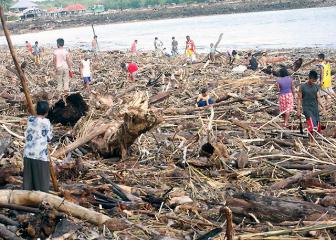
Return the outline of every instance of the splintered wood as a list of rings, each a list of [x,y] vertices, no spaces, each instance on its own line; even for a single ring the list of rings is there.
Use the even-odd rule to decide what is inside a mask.
[[[54,91],[56,83],[52,66],[52,50],[44,49],[41,66],[36,66],[24,49],[18,49],[19,60],[27,62],[24,69],[34,101],[47,98],[54,107],[49,115],[53,122],[54,138],[50,145],[50,151],[60,190],[56,196],[44,193],[20,191],[22,183],[24,132],[27,116],[24,97],[7,50],[1,50],[0,109],[0,187],[0,238],[15,239],[52,237],[56,239],[223,239],[334,239],[336,226],[335,158],[336,154],[334,107],[333,99],[329,99],[330,110],[321,116],[324,132],[314,134],[314,142],[310,144],[306,129],[302,135],[299,130],[299,121],[294,111],[290,118],[289,128],[283,128],[282,119],[278,109],[278,97],[275,82],[277,78],[260,71],[246,71],[242,73],[233,73],[224,56],[218,56],[214,62],[186,64],[183,56],[172,58],[154,58],[151,53],[140,53],[136,57],[120,52],[103,52],[92,56],[93,69],[93,83],[89,91],[84,91],[78,68],[84,52],[72,50],[76,76],[71,81],[72,100],[61,99]],[[335,59],[336,52],[328,49],[289,49],[270,52],[274,74],[283,64],[296,71],[290,71],[297,87],[306,80],[308,71],[317,67],[311,60],[323,51],[329,59]],[[204,86],[216,102],[210,107],[195,108],[195,100]],[[127,80],[127,74],[120,69],[120,64],[132,60],[138,64],[139,70],[135,81]]]

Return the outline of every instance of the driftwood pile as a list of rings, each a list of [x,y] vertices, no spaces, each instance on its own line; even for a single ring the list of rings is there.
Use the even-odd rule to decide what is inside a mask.
[[[215,63],[185,64],[183,57],[171,58],[154,58],[151,53],[143,53],[136,57],[120,52],[103,52],[91,57],[94,67],[93,84],[90,92],[84,92],[78,69],[80,58],[84,53],[73,50],[76,77],[71,80],[72,95],[80,98],[80,104],[64,104],[55,91],[56,84],[52,68],[51,49],[43,53],[41,66],[34,65],[30,56],[22,48],[17,55],[26,62],[25,72],[34,101],[47,98],[57,111],[66,115],[54,114],[62,119],[54,119],[54,138],[51,144],[51,156],[60,186],[61,192],[48,194],[20,190],[22,182],[22,156],[27,115],[24,98],[7,50],[1,50],[0,81],[0,188],[0,237],[7,239],[45,238],[64,239],[199,239],[335,239],[336,221],[335,161],[336,145],[333,129],[335,122],[333,105],[322,117],[322,125],[327,128],[322,135],[315,134],[314,144],[310,144],[306,132],[302,136],[298,129],[299,121],[295,114],[291,115],[290,129],[284,129],[277,105],[276,78],[261,71],[247,71],[241,74],[233,74],[225,56],[218,56]],[[297,85],[305,81],[308,71],[316,66],[304,66],[322,50],[332,61],[336,56],[336,52],[328,49],[297,49],[267,52],[270,57],[285,56],[288,62],[273,64],[273,70],[284,64],[290,67],[297,58],[303,58],[303,66],[297,71],[292,73]],[[208,87],[210,95],[218,100],[211,108],[195,108],[195,100],[202,87]],[[120,63],[132,59],[140,66],[136,82],[131,82],[120,68]]]

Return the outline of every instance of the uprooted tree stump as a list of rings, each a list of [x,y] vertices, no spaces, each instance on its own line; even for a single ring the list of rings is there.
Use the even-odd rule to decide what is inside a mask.
[[[148,99],[144,94],[139,94],[134,97],[133,101],[129,102],[125,107],[125,108],[118,113],[116,119],[111,120],[107,119],[90,120],[84,119],[77,125],[77,135],[79,136],[75,142],[56,152],[53,156],[55,157],[59,157],[71,151],[80,146],[89,142],[90,146],[103,157],[117,157],[126,158],[128,149],[140,135],[148,131],[159,124],[162,120],[161,116],[156,112],[148,108]]]
[[[70,95],[66,97],[65,101],[65,103],[63,99],[61,99],[54,104],[51,108],[48,114],[47,118],[53,123],[60,123],[63,125],[67,125],[74,126],[81,117],[85,115],[89,108],[80,93],[76,93]]]

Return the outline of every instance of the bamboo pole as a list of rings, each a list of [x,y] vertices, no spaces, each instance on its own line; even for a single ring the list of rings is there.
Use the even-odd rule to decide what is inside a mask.
[[[7,27],[6,21],[4,15],[4,11],[2,6],[0,6],[0,16],[3,29],[4,33],[5,34],[9,49],[11,54],[17,71],[19,76],[24,93],[27,103],[28,110],[31,114],[35,115],[35,111],[29,91],[27,84],[27,82],[28,82],[24,73],[20,66],[17,58],[16,53],[11,40],[10,33]]]

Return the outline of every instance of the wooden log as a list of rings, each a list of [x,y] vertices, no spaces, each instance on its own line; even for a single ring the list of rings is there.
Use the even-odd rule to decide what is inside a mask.
[[[276,197],[263,196],[258,194],[252,193],[238,193],[234,194],[232,198],[227,199],[227,204],[230,208],[236,217],[238,217],[234,219],[238,222],[244,217],[251,218],[251,213],[261,222],[269,221],[273,223],[277,223],[285,221],[295,221],[299,219],[303,219],[309,221],[318,220],[327,220],[332,219],[336,217],[336,211],[332,209],[326,208],[314,203]]]
[[[35,115],[35,111],[28,87],[27,84],[27,79],[18,61],[14,47],[12,43],[9,31],[7,27],[6,21],[4,15],[4,11],[2,6],[0,6],[0,16],[3,29],[4,33],[5,34],[9,49],[11,53],[16,69],[20,77],[21,84],[26,98],[28,109],[29,112],[33,115]]]
[[[0,155],[4,154],[5,152],[12,142],[13,141],[11,136],[10,135],[1,133],[0,142]]]
[[[24,240],[20,237],[19,237],[14,233],[7,229],[5,225],[1,224],[0,225],[0,238],[6,240]]]
[[[17,226],[19,223],[15,221],[10,218],[9,218],[6,216],[2,214],[0,214],[0,223],[2,223],[6,225],[8,225]]]
[[[72,216],[89,222],[96,225],[101,225],[105,223],[111,219],[111,218],[103,214],[85,208],[67,201],[62,198],[47,193],[36,191],[14,190],[0,190],[0,203],[5,204],[12,204],[33,206],[37,206],[43,202],[47,202],[49,205],[57,210],[65,213]]]
[[[55,152],[52,156],[53,157],[58,158],[83,145],[87,143],[96,137],[106,132],[110,125],[106,124],[102,125],[99,128],[95,129],[89,134],[83,137],[78,139],[74,142]]]
[[[306,173],[308,172],[299,173],[294,176],[292,176],[276,183],[271,186],[271,189],[274,190],[278,190],[286,188],[291,185],[292,185],[296,183],[304,183],[311,182],[312,179],[318,176],[323,175],[331,174],[335,172],[336,168],[336,166],[330,166],[329,168],[322,170],[314,172]]]
[[[13,204],[0,203],[0,208],[4,208],[20,211],[34,213],[38,213],[41,211],[37,208],[35,208],[24,206]]]

